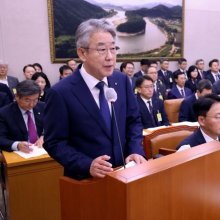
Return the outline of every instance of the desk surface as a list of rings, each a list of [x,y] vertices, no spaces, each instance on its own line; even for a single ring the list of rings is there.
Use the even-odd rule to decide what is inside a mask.
[[[37,163],[53,160],[48,154],[42,155],[40,156],[27,159],[23,158],[17,154],[13,152],[7,152],[3,151],[2,153],[4,157],[5,161],[5,162],[7,165],[7,167],[13,167],[23,165]]]

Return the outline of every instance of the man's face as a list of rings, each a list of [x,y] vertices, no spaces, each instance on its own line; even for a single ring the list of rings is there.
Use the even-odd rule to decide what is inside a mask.
[[[204,61],[199,61],[197,65],[196,66],[199,70],[203,71],[204,69]]]
[[[105,77],[112,75],[116,62],[116,57],[115,42],[111,34],[107,32],[95,32],[90,38],[88,49],[80,48],[78,48],[78,54],[80,58],[84,63],[84,66],[87,72],[99,80],[101,80]]]
[[[40,94],[34,94],[34,95],[19,97],[17,94],[15,97],[18,104],[20,108],[24,110],[25,111],[27,111],[33,109],[36,105],[38,101],[39,95]]]
[[[76,70],[77,64],[74,60],[71,60],[68,62],[68,66],[72,68],[73,72],[74,71]]]
[[[167,71],[169,67],[169,62],[167,61],[165,61],[161,63],[161,69],[165,71]]]
[[[148,70],[148,65],[146,64],[142,65],[141,64],[141,69],[146,75]]]
[[[219,63],[217,62],[213,62],[211,66],[211,71],[215,73],[217,73],[219,70]]]
[[[61,75],[61,78],[64,78],[72,74],[72,71],[70,69],[66,69],[63,71],[63,75]]]
[[[148,75],[151,77],[154,82],[156,82],[158,78],[158,76],[157,69],[154,67],[149,67],[148,71]]]
[[[136,89],[139,91],[138,92],[143,98],[148,99],[152,98],[154,90],[154,85],[152,81],[148,80],[144,80],[140,87]]]
[[[180,64],[179,65],[180,69],[185,70],[186,70],[187,66],[187,62],[185,61],[184,61]]]
[[[127,76],[129,77],[133,77],[134,71],[134,66],[132,64],[128,63],[127,64],[126,66],[123,70],[123,72],[126,73]]]
[[[5,77],[7,74],[8,69],[8,65],[6,64],[0,64],[0,75],[1,77]]]
[[[182,88],[185,86],[186,79],[185,74],[181,74],[177,76],[179,77],[176,79],[175,80],[177,85]]]
[[[200,125],[207,135],[208,135],[214,139],[216,139],[220,134],[220,103],[214,103],[211,107],[209,111],[207,113],[205,117],[204,116],[200,116],[198,117],[198,121]]]

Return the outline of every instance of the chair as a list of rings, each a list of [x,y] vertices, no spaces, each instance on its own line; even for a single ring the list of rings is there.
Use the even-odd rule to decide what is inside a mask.
[[[172,126],[164,127],[160,129],[154,131],[144,136],[144,149],[147,155],[148,159],[157,157],[160,154],[164,155],[163,156],[176,152],[176,148],[180,142],[188,136],[193,133],[197,126],[179,125],[177,126]]]
[[[164,103],[164,107],[168,117],[169,122],[172,123],[178,122],[179,120],[178,121],[179,116],[179,112],[180,106],[183,100],[184,99],[171,99],[169,100],[165,100]]]

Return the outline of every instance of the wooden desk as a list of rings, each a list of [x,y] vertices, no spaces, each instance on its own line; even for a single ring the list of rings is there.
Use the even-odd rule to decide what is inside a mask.
[[[5,166],[6,190],[6,195],[7,209],[8,220],[60,220],[60,202],[59,181],[59,177],[63,175],[63,169],[60,165],[47,155],[43,155],[35,158],[25,159],[14,153],[3,152],[3,156],[5,160],[4,164]]]

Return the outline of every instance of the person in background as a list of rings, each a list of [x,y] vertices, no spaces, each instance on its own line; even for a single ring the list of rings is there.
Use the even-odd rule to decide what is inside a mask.
[[[213,85],[213,93],[218,94],[216,95],[220,95],[220,80],[216,81]]]
[[[195,64],[198,70],[198,78],[197,76],[198,80],[204,79],[206,74],[206,71],[204,71],[205,64],[203,59],[197,59]]]
[[[2,83],[0,83],[0,91],[1,93],[5,93],[9,99],[11,103],[12,102],[14,101],[14,97],[12,93],[11,92],[10,88],[6,85]]]
[[[167,96],[166,91],[166,87],[160,79],[158,79],[158,75],[157,70],[155,67],[149,67],[148,70],[147,75],[151,77],[154,83],[154,92],[153,96],[158,98],[162,100],[166,99]]]
[[[43,66],[42,68],[41,64],[37,63],[34,63],[33,65],[37,73],[38,72],[43,72]]]
[[[72,70],[73,73],[76,69],[77,67],[77,64],[75,60],[73,59],[71,59],[66,62],[66,63]]]
[[[60,80],[72,74],[73,73],[73,69],[69,66],[68,65],[64,65],[60,67],[59,70],[60,76]]]
[[[196,66],[192,65],[193,66],[190,66],[187,72],[188,79],[185,84],[185,86],[191,90],[193,94],[194,93],[195,93],[197,89],[197,85],[199,81],[198,78],[198,70]]]
[[[211,81],[212,85],[213,84],[220,79],[219,72],[219,61],[218,59],[214,59],[210,61],[209,64],[210,69],[206,72],[205,78]]]
[[[8,86],[10,90],[12,95],[14,96],[15,92],[15,88],[17,85],[19,81],[18,80],[16,77],[10,76],[8,74],[8,64],[2,61],[0,61],[0,83],[2,83]]]
[[[169,122],[164,108],[164,104],[162,100],[158,98],[157,97],[153,98],[154,88],[154,83],[152,79],[152,78],[147,75],[140,77],[136,80],[137,95],[137,99],[139,106],[142,124],[145,129],[148,128],[156,127],[165,125],[169,125]]]
[[[206,79],[202,79],[204,80],[200,80],[197,85],[197,89],[196,93],[193,94],[183,100],[180,107],[179,114],[179,122],[186,121],[192,122],[196,122],[197,120],[193,110],[193,105],[196,101],[199,98],[212,93],[212,85],[210,81]]]
[[[180,58],[178,61],[179,69],[177,69],[174,73],[173,71],[173,75],[177,73],[175,72],[180,72],[184,73],[186,80],[187,78],[187,60],[184,58]]]
[[[185,87],[186,78],[184,73],[180,71],[176,71],[173,75],[175,83],[172,88],[168,93],[168,99],[174,99],[185,98],[191,95],[192,93],[190,89]]]
[[[156,60],[151,60],[150,63],[150,67],[155,67],[157,70],[158,66],[158,61]]]
[[[185,139],[177,146],[177,150],[181,148],[182,146],[186,145],[189,147],[193,147],[197,146],[201,144],[207,143],[211,141],[219,141],[220,139],[220,122],[219,124],[220,118],[220,97],[215,94],[209,94],[198,99],[195,103],[193,107],[194,113],[195,114],[197,119],[200,126],[196,131]]]
[[[49,81],[45,73],[41,72],[37,72],[32,76],[32,80],[34,80],[39,86],[41,90],[39,98],[40,101],[45,102],[46,95],[47,91],[51,86]]]
[[[116,56],[118,48],[115,41],[116,37],[116,33],[114,28],[110,23],[103,19],[90,19],[80,24],[77,29],[75,35],[78,56],[83,63],[81,68],[76,70],[72,75],[62,80],[51,88],[48,93],[45,111],[45,137],[44,148],[48,151],[49,155],[64,166],[64,175],[76,179],[84,179],[90,177],[104,178],[108,173],[112,172],[114,167],[123,165],[123,157],[126,163],[133,161],[138,164],[146,162],[142,144],[142,126],[137,104],[128,79],[125,75],[120,72],[114,71],[116,60]],[[105,98],[105,93],[110,90],[107,88],[110,87],[117,93],[117,101],[115,95],[111,92],[114,97],[114,113],[112,109],[110,101]],[[115,121],[117,120],[119,136],[121,141],[121,146],[119,143]]]
[[[31,152],[30,146],[33,144],[39,147],[42,147],[43,141],[43,119],[44,103],[38,102],[40,91],[40,87],[34,81],[30,80],[26,80],[19,83],[16,87],[16,96],[15,94],[16,101],[0,109],[0,149],[7,151],[21,151],[27,153]]]
[[[163,83],[166,87],[167,92],[170,92],[168,91],[172,88],[173,82],[173,74],[169,69],[169,60],[167,59],[161,59],[160,62],[160,70],[158,72],[158,77]]]
[[[140,67],[141,67],[140,71],[139,71],[134,74],[135,75],[133,76],[137,78],[144,75],[147,74],[148,69],[150,64],[150,61],[147,59],[142,59],[140,62]]]
[[[133,90],[135,89],[135,85],[136,77],[134,77],[134,63],[130,61],[126,61],[128,62],[123,62],[120,67],[120,71],[124,73],[128,76],[131,86]]]
[[[30,80],[31,79],[33,75],[36,71],[33,65],[29,64],[23,67],[23,71],[25,78],[26,79]]]

